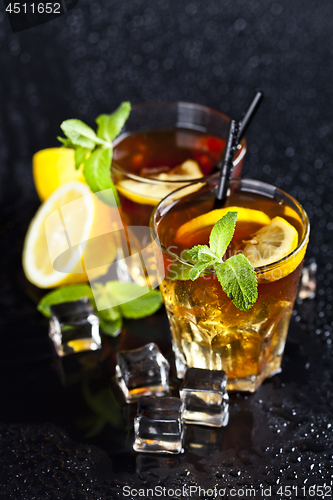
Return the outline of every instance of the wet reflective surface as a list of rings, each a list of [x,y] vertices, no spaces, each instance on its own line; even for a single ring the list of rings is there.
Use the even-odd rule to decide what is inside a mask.
[[[1,397],[2,475],[13,484],[27,481],[32,492],[44,492],[47,484],[59,489],[65,479],[76,476],[85,499],[91,491],[111,495],[112,491],[122,496],[122,486],[129,485],[135,488],[162,485],[172,488],[194,485],[209,488],[213,484],[226,485],[230,488],[253,487],[259,492],[262,484],[272,486],[275,493],[279,485],[292,485],[315,484],[321,477],[321,484],[330,482],[333,443],[332,428],[332,401],[330,395],[333,389],[330,355],[331,335],[315,327],[316,301],[305,301],[298,304],[292,320],[281,373],[263,383],[255,394],[230,393],[230,423],[224,428],[211,428],[192,425],[185,425],[184,443],[185,453],[174,457],[152,455],[144,456],[133,451],[133,421],[136,411],[136,404],[126,405],[114,378],[116,355],[119,350],[137,347],[153,340],[157,343],[171,364],[171,387],[175,396],[180,382],[176,378],[168,325],[164,310],[145,320],[127,322],[121,336],[115,339],[102,336],[103,345],[101,351],[78,354],[61,359],[56,357],[51,341],[47,338],[47,321],[35,314],[33,306],[29,307],[31,316],[30,335],[25,344],[21,337],[16,349],[11,342],[11,358],[1,360]],[[34,340],[30,337],[34,325],[41,335]],[[48,468],[50,477],[49,484],[44,478]],[[15,482],[11,479],[15,469]]]
[[[276,493],[278,488],[330,484],[332,473],[333,380],[332,375],[333,307],[333,249],[332,192],[333,188],[332,97],[333,67],[331,58],[333,2],[306,0],[304,8],[292,1],[269,2],[262,0],[229,2],[185,0],[141,0],[136,2],[80,0],[77,8],[53,22],[13,35],[4,10],[0,15],[1,67],[5,68],[1,76],[0,219],[1,258],[0,263],[0,483],[0,500],[93,500],[123,498],[123,486],[141,487],[154,486],[172,487],[187,486],[238,488],[253,486],[257,490],[272,487],[272,494],[258,498],[284,498]],[[246,136],[248,146],[243,175],[281,187],[302,203],[312,223],[307,257],[317,259],[316,298],[296,303],[280,374],[265,382],[254,395],[230,394],[230,421],[226,428],[210,429],[192,425],[185,428],[185,452],[180,456],[164,457],[134,453],[132,448],[135,407],[120,405],[113,378],[117,351],[155,341],[172,364],[169,333],[163,312],[145,321],[129,323],[119,339],[102,338],[103,348],[93,356],[81,356],[59,360],[48,337],[48,323],[34,308],[42,293],[22,280],[21,259],[24,235],[39,204],[32,179],[31,157],[39,149],[55,146],[60,123],[67,118],[79,118],[93,126],[97,114],[111,112],[122,101],[184,100],[206,104],[238,119],[257,87],[264,90],[266,97]],[[299,489],[298,498],[312,497]],[[175,391],[177,380],[171,379]]]

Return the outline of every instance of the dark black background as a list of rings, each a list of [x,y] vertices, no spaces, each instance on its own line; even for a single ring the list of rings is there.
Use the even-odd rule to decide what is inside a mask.
[[[27,286],[22,276],[20,260],[24,235],[39,202],[34,188],[31,170],[31,157],[38,150],[56,145],[61,121],[68,118],[79,118],[91,125],[98,114],[111,112],[122,101],[186,100],[205,104],[238,118],[257,88],[263,89],[266,97],[247,135],[248,149],[243,175],[272,183],[294,195],[306,208],[312,225],[308,256],[317,260],[319,266],[317,296],[315,300],[298,304],[287,345],[282,375],[274,378],[248,399],[233,397],[234,429],[224,445],[223,451],[201,461],[194,454],[165,465],[162,475],[167,484],[207,481],[211,488],[216,482],[235,485],[248,484],[302,484],[307,477],[321,485],[331,477],[332,374],[331,365],[332,329],[332,285],[333,95],[333,3],[329,0],[276,0],[102,0],[98,1],[80,0],[77,6],[59,19],[13,35],[4,8],[0,5],[0,136],[1,276],[2,408],[2,482],[5,486],[5,498],[112,498],[121,494],[117,485],[126,480],[137,485],[146,485],[147,471],[138,458],[124,454],[122,460],[107,461],[123,447],[106,432],[106,440],[90,446],[71,441],[62,429],[66,421],[61,386],[41,362],[51,356],[47,348],[47,325],[34,311],[35,291]],[[101,464],[95,475],[88,471]]]

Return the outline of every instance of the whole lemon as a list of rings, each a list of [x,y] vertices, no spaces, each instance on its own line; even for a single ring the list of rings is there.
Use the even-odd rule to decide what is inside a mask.
[[[83,173],[83,165],[81,165],[77,171],[75,168],[75,163],[74,150],[72,149],[59,147],[60,148],[50,148],[39,151],[33,157],[33,176],[36,189],[39,197],[42,202],[46,200],[57,188],[71,181],[79,181],[85,183],[85,179]]]

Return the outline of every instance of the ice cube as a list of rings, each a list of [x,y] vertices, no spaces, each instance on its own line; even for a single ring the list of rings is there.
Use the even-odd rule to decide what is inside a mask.
[[[168,379],[170,367],[168,362],[161,353],[158,347],[155,343],[149,343],[144,346],[137,349],[122,351],[117,354],[116,380],[125,397],[127,403],[133,402],[143,396],[154,395],[163,396],[169,392],[169,386]]]
[[[179,398],[171,397],[160,397],[146,396],[139,399],[137,414],[134,421],[135,441],[133,446],[134,450],[142,452],[179,453],[183,452],[183,424],[182,419],[183,403]]]
[[[67,302],[50,306],[51,316],[49,324],[49,335],[55,347],[56,351],[59,356],[64,356],[75,353],[85,351],[95,351],[101,348],[101,340],[99,332],[99,320],[94,311],[88,298],[84,298],[74,302]]]
[[[223,371],[202,369],[198,368],[189,368],[186,372],[184,380],[180,388],[180,397],[184,404],[183,418],[186,423],[190,423],[216,427],[227,426],[229,415],[229,398],[226,391],[227,381],[227,374]]]

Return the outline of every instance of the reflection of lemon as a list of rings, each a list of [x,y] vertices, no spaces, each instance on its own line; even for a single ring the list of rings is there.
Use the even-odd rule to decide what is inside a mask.
[[[270,219],[266,214],[261,211],[247,208],[238,207],[234,206],[235,207],[228,207],[214,210],[208,213],[199,216],[183,224],[177,231],[175,238],[176,242],[182,241],[187,243],[188,248],[200,240],[200,233],[205,234],[208,228],[212,228],[214,224],[230,211],[238,212],[237,223],[241,223],[245,222],[254,223],[261,225],[266,225],[270,223]]]
[[[93,340],[86,338],[88,339],[79,339],[73,340],[68,342],[68,347],[70,347],[75,352],[79,352],[87,350],[95,350],[91,347],[94,345],[92,341]],[[95,344],[95,348],[96,350],[96,346]]]
[[[113,234],[119,215],[117,210],[109,207],[92,194],[88,186],[80,182],[73,181],[58,188],[39,208],[29,227],[25,240],[23,254],[23,266],[27,279],[41,288],[48,288],[66,284],[83,282],[90,280],[105,274],[116,253],[116,247]]]
[[[83,168],[82,164],[79,169],[75,170],[74,150],[67,148],[49,148],[37,152],[33,157],[33,174],[35,185],[39,197],[43,202],[52,194],[54,190],[68,182],[76,180],[77,181],[86,182],[82,172]]]
[[[275,263],[286,257],[294,251],[298,245],[298,234],[295,228],[291,224],[281,217],[275,217],[268,226],[263,227],[252,236],[250,241],[246,242],[244,249],[244,254],[255,268],[261,268]],[[281,265],[277,265],[275,269],[267,270],[269,271],[260,270],[259,281],[272,281],[283,277],[293,272],[303,259],[306,248],[306,244],[303,249],[296,254],[289,257]]]

